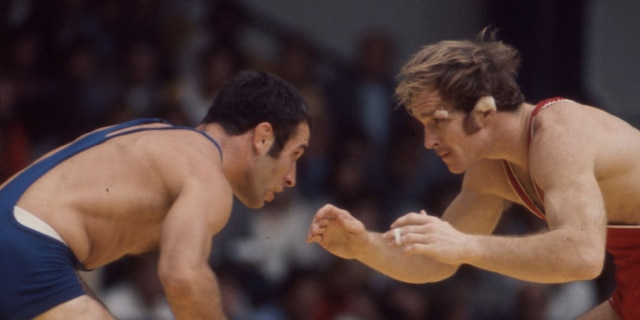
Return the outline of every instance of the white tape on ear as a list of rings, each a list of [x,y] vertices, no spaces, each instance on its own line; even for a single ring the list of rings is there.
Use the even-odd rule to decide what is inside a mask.
[[[480,98],[476,104],[474,108],[476,111],[484,113],[490,111],[496,111],[497,109],[494,98],[491,96],[485,96],[481,98]]]

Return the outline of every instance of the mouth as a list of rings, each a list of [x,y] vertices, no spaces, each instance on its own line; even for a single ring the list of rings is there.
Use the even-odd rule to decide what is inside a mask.
[[[282,190],[275,190],[267,194],[266,198],[265,196],[265,201],[270,202],[274,200],[276,196],[276,194],[282,192]]]
[[[439,157],[443,159],[451,154],[449,153],[451,152],[445,151],[437,151],[436,153]]]

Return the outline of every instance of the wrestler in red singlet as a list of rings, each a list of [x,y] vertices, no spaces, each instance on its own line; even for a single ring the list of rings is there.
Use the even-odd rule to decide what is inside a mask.
[[[640,226],[626,226],[608,225],[606,249],[613,256],[616,267],[616,288],[609,300],[612,307],[622,319],[634,319],[640,316]],[[528,194],[515,174],[511,166],[507,161],[503,161],[504,169],[511,185],[527,208],[539,218],[546,221],[543,207],[539,207]],[[529,120],[529,142],[533,134],[533,120],[537,113],[552,105],[567,100],[562,98],[551,98],[538,103],[531,113]],[[543,191],[534,183],[537,196],[544,202]]]

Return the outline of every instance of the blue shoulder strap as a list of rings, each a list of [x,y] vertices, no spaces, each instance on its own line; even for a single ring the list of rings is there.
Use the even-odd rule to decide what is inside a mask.
[[[21,172],[2,188],[2,191],[8,191],[8,195],[4,192],[3,196],[7,196],[14,198],[10,203],[16,203],[19,198],[26,189],[36,180],[41,176],[63,161],[82,151],[106,141],[108,134],[128,127],[136,126],[141,124],[158,122],[167,123],[164,120],[152,118],[147,118],[143,119],[137,119],[94,131],[83,136],[45,158],[31,165]]]

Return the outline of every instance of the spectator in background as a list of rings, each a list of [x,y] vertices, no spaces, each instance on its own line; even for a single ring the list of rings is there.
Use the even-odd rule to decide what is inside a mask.
[[[352,70],[339,74],[329,84],[329,101],[334,128],[334,141],[338,142],[344,139],[350,133],[344,129],[356,128],[366,135],[371,144],[371,152],[367,160],[361,164],[367,168],[367,174],[373,178],[373,183],[384,186],[388,181],[387,168],[390,151],[389,146],[394,131],[405,127],[406,117],[402,112],[394,112],[395,106],[393,95],[395,84],[395,73],[393,69],[395,47],[391,39],[385,32],[376,30],[368,30],[358,39],[357,56]]]
[[[348,132],[335,146],[332,150],[329,172],[327,179],[328,184],[326,197],[332,202],[338,205],[347,207],[354,206],[357,201],[363,196],[368,195],[377,194],[378,186],[374,184],[370,175],[368,175],[367,167],[363,165],[368,159],[372,151],[371,142],[368,136],[354,128],[353,131],[344,131]]]
[[[25,167],[31,162],[30,145],[25,126],[16,113],[15,106],[15,86],[12,80],[4,75],[0,75],[0,180],[5,180]]]
[[[166,25],[166,18],[165,14],[169,15],[172,13],[164,11],[164,1],[148,0],[129,0],[125,1],[121,1],[120,8],[122,16],[123,30],[127,30],[122,41],[126,43],[129,38],[141,38],[152,39],[155,43],[156,50],[164,53],[167,49],[166,42],[167,40],[165,27]]]
[[[105,119],[109,106],[113,104],[114,98],[117,94],[115,82],[102,71],[99,64],[99,58],[96,52],[93,39],[79,36],[69,47],[59,76],[54,78],[52,86],[52,104],[56,111],[67,110],[60,126],[57,130],[67,132],[63,140],[67,141],[82,133],[98,126],[103,126],[112,123],[106,123]]]
[[[288,279],[282,290],[283,294],[281,295],[282,319],[291,320],[295,319],[306,320],[317,320],[319,315],[322,311],[322,304],[324,292],[324,280],[320,276],[318,270],[312,271],[298,270],[288,275]]]
[[[433,314],[431,298],[425,288],[418,286],[399,283],[394,283],[382,294],[385,298],[382,302],[384,312],[388,319],[418,320],[431,319]]]
[[[330,256],[318,248],[310,247],[299,240],[305,238],[306,232],[306,226],[313,213],[315,207],[304,198],[298,196],[294,190],[285,190],[273,201],[257,211],[247,212],[252,216],[248,223],[248,235],[230,240],[229,249],[233,254],[232,258],[235,263],[242,265],[250,266],[247,277],[253,278],[252,284],[247,286],[258,304],[269,304],[274,303],[274,296],[270,293],[280,291],[284,284],[290,272],[300,269],[320,269]]]
[[[127,262],[124,268],[120,269],[125,273],[120,281],[107,288],[102,295],[103,302],[116,318],[120,320],[172,320],[174,317],[164,294],[163,288],[157,273],[157,265],[159,256],[156,252],[140,256],[127,258]]]
[[[326,194],[326,178],[328,174],[330,149],[333,144],[331,140],[333,129],[331,125],[330,112],[328,108],[326,94],[323,81],[319,79],[316,49],[308,38],[302,34],[290,33],[283,36],[278,40],[279,46],[274,63],[275,73],[296,87],[301,93],[307,102],[314,118],[314,127],[309,149],[307,151],[305,159],[301,161],[299,170],[300,174],[299,180],[301,195],[311,199]]]
[[[161,64],[160,63],[161,53],[159,45],[153,39],[141,38],[132,38],[123,48],[121,57],[122,64],[119,68],[118,82],[119,86],[117,90],[124,108],[128,109],[133,118],[156,116],[159,112],[160,107],[165,103],[169,93],[169,84]]]
[[[178,90],[178,100],[181,107],[191,124],[196,124],[206,113],[209,106],[218,92],[226,82],[230,80],[232,76],[244,69],[245,63],[240,53],[235,51],[235,48],[222,45],[218,45],[204,50],[199,57],[200,62],[196,73],[191,76],[181,78]]]
[[[50,93],[49,80],[43,70],[43,42],[35,27],[20,26],[13,30],[9,39],[3,39],[7,44],[3,51],[3,57],[0,61],[0,67],[11,82],[13,111],[18,118],[22,119],[30,141],[32,157],[36,157],[53,147],[61,140],[52,128],[56,128],[57,118],[48,102],[47,98]]]
[[[200,61],[199,56],[208,48],[221,47],[228,48],[232,51],[240,55],[240,60],[248,63],[247,53],[242,42],[244,38],[244,33],[247,23],[247,12],[241,3],[237,1],[227,0],[218,0],[214,1],[201,3],[201,5],[207,8],[199,19],[194,19],[200,23],[191,24],[191,26],[185,34],[185,38],[182,42],[182,46],[177,54],[176,61],[178,76],[183,79],[197,79],[199,76]]]

